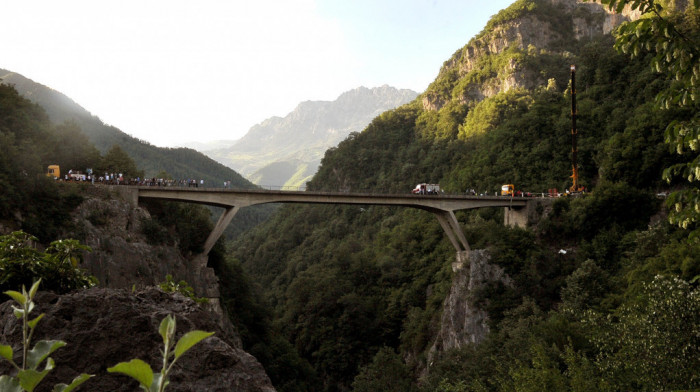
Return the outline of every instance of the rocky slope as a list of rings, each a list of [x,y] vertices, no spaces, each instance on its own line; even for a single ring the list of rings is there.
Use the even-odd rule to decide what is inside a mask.
[[[639,18],[639,13],[626,9],[620,14],[614,13],[594,2],[585,2],[581,0],[541,0],[533,2],[517,2],[491,19],[484,30],[444,63],[435,82],[420,97],[425,110],[438,111],[451,101],[461,105],[479,101],[502,92],[520,88],[531,89],[547,85],[549,78],[563,83],[566,79],[566,68],[561,66],[561,73],[548,72],[545,62],[557,60],[565,62],[571,56],[570,49],[579,43],[609,33],[623,21]]]
[[[161,339],[157,332],[160,321],[168,313],[176,316],[180,334],[193,329],[212,331],[216,334],[184,357],[173,375],[171,391],[275,391],[260,362],[242,349],[239,334],[220,308],[218,301],[219,293],[218,280],[211,268],[207,267],[207,258],[181,254],[176,245],[151,245],[141,229],[151,217],[147,210],[135,205],[123,187],[82,186],[80,191],[84,201],[71,214],[72,218],[61,238],[74,238],[91,247],[92,251],[86,252],[80,266],[99,279],[98,287],[66,295],[39,293],[37,314],[46,313],[34,339],[61,339],[69,344],[53,356],[58,366],[44,385],[70,381],[80,372],[96,374],[82,389],[96,391],[134,391],[139,388],[126,377],[107,374],[106,368],[122,361],[138,358],[145,360],[159,370],[158,358]],[[12,313],[11,300],[0,305],[0,321],[4,327],[0,333],[0,343],[12,345],[17,353],[21,336],[21,328]],[[179,294],[167,294],[154,287],[166,280],[166,275],[172,275],[175,281],[184,280],[195,289],[197,295],[210,298],[208,303],[200,305]],[[0,374],[9,374],[12,370],[7,362],[1,362]],[[5,232],[18,228],[0,227]]]
[[[50,391],[50,387],[60,382],[68,382],[80,373],[95,374],[80,389],[86,391],[102,391],[125,392],[138,390],[138,383],[126,376],[108,373],[106,369],[120,362],[138,358],[148,362],[155,371],[161,368],[162,339],[158,332],[159,323],[168,313],[176,316],[178,338],[188,331],[197,329],[216,333],[196,345],[179,360],[171,373],[169,391],[235,391],[270,392],[275,390],[261,365],[249,354],[242,350],[238,337],[219,325],[219,321],[215,315],[204,310],[191,300],[177,294],[167,294],[155,288],[134,292],[101,288],[91,289],[61,296],[50,293],[39,293],[35,299],[37,306],[35,314],[45,313],[35,332],[34,341],[45,339],[64,340],[68,344],[51,355],[57,365],[36,391]],[[13,346],[15,352],[21,351],[22,328],[13,313],[11,300],[0,304],[0,322],[4,326],[0,333],[0,341]],[[11,374],[13,370],[7,361],[1,361],[0,374]]]
[[[75,230],[64,232],[64,238],[72,237],[91,247],[92,251],[85,254],[82,267],[98,278],[100,286],[110,288],[140,288],[156,285],[165,281],[166,275],[172,275],[176,281],[184,280],[194,287],[199,296],[218,298],[218,281],[211,268],[206,267],[206,261],[193,257],[187,260],[174,246],[149,244],[141,229],[143,222],[151,218],[147,210],[131,204],[128,198],[107,187],[88,187],[85,199],[72,215],[72,226]]]
[[[284,118],[272,117],[254,126],[233,147],[222,149],[206,151],[207,155],[239,172],[257,184],[279,186],[286,185],[303,185],[315,172],[325,151],[329,148],[336,145],[351,133],[361,131],[374,118],[381,113],[413,100],[418,94],[410,90],[400,90],[386,85],[371,89],[362,87],[343,93],[334,101],[308,101],[300,104]]]

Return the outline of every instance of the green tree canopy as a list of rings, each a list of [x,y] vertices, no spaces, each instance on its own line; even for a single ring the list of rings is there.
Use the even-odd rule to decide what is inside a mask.
[[[98,175],[102,172],[115,173],[122,173],[125,178],[130,178],[143,177],[143,171],[139,170],[136,165],[134,160],[118,145],[114,145],[105,155],[103,158],[99,168]]]

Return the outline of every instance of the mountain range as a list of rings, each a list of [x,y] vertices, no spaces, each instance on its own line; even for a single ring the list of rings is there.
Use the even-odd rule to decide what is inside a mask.
[[[308,101],[300,103],[293,111],[284,117],[272,117],[254,126],[239,140],[229,147],[214,149],[201,150],[210,157],[234,169],[256,184],[277,187],[302,187],[315,173],[326,150],[335,146],[353,132],[360,132],[376,117],[383,112],[397,107],[413,100],[419,94],[407,89],[399,89],[385,85],[380,87],[371,88],[361,87],[343,93],[335,101]]]

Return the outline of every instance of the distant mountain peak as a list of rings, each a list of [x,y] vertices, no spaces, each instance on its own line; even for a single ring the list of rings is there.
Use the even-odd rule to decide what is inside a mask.
[[[271,185],[282,186],[281,179],[290,177],[306,179],[315,172],[326,149],[335,146],[352,132],[362,131],[374,118],[383,112],[398,107],[415,99],[418,94],[410,89],[399,89],[386,85],[370,88],[363,86],[341,93],[335,101],[306,101],[299,103],[293,111],[283,117],[271,117],[255,125],[232,147],[206,152],[211,157],[250,178],[255,178],[258,185]],[[303,168],[304,176],[294,171],[294,167]]]

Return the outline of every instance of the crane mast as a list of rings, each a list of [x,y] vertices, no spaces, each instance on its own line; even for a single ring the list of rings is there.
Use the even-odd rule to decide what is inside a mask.
[[[576,119],[577,115],[576,98],[575,75],[576,69],[576,65],[571,65],[571,109],[572,127],[571,131],[572,139],[572,176],[573,184],[569,189],[570,193],[581,193],[585,188],[578,184],[577,149],[577,134]]]

